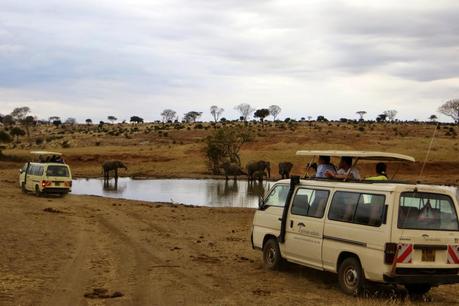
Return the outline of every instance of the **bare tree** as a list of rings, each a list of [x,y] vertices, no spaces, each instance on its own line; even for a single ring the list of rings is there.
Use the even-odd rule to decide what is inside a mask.
[[[166,122],[173,121],[176,115],[176,111],[175,111],[171,109],[165,109],[161,114],[161,115],[163,118],[163,122]]]
[[[360,120],[364,121],[362,120],[364,120],[363,117],[366,113],[367,115],[367,112],[365,111],[359,111],[355,113],[358,114],[360,117],[359,121]]]
[[[397,110],[387,110],[382,113],[386,115],[386,116],[389,121],[393,121],[395,118],[398,112]]]
[[[440,107],[438,110],[441,113],[452,118],[456,123],[459,123],[459,99],[454,99],[446,102],[442,105]]]
[[[273,119],[274,121],[276,120],[278,115],[279,115],[281,111],[281,107],[277,105],[272,105],[268,107],[269,111],[269,112],[272,117],[273,115]]]
[[[252,105],[245,103],[243,103],[238,105],[235,108],[235,110],[239,111],[241,115],[241,117],[243,121],[247,121],[248,117],[256,110],[250,106]]]
[[[210,112],[213,118],[216,123],[219,119],[221,115],[224,111],[224,109],[215,105],[214,105],[210,107]]]
[[[11,116],[15,119],[19,121],[24,120],[28,113],[30,113],[30,108],[27,106],[22,106],[24,107],[19,107],[15,108],[11,114]]]
[[[76,124],[77,122],[75,118],[70,117],[66,119],[64,123],[64,124],[71,125],[71,126]]]

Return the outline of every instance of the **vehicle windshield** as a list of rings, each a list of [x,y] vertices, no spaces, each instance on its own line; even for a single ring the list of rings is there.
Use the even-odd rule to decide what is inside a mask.
[[[69,176],[69,172],[67,167],[65,166],[48,166],[47,171],[47,176],[62,177],[67,177]]]
[[[274,206],[283,207],[285,204],[287,197],[290,188],[289,185],[276,185],[272,190],[269,195],[266,199],[265,202],[265,206]]]
[[[398,228],[405,229],[428,230],[441,230],[458,231],[459,227],[456,210],[453,201],[449,196],[440,194],[412,192],[406,192],[401,194],[398,221]]]

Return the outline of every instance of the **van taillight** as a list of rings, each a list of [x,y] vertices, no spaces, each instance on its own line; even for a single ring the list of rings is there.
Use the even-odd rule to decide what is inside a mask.
[[[41,182],[43,188],[44,187],[51,186],[52,182],[50,181],[45,180]]]
[[[394,261],[397,251],[398,244],[396,243],[386,243],[385,246],[384,255],[385,253],[384,259],[384,263],[387,264],[392,264]]]
[[[72,187],[72,181],[66,181],[65,184],[67,187]]]

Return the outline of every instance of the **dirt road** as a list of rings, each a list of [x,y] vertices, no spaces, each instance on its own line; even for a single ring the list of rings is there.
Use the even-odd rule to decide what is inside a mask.
[[[289,265],[284,271],[274,272],[263,270],[260,253],[251,249],[249,236],[253,209],[224,209],[200,208],[70,195],[64,198],[38,198],[32,195],[21,194],[14,181],[5,178],[12,177],[10,171],[0,170],[0,305],[193,305],[198,304],[243,305],[247,304],[270,305],[285,304],[372,305],[391,302],[390,290],[376,289],[373,293],[377,298],[357,298],[345,296],[339,291],[335,275]],[[446,286],[432,290],[431,297],[435,304],[449,304],[459,303],[457,293],[459,286]],[[401,298],[403,290],[396,292],[395,297]]]

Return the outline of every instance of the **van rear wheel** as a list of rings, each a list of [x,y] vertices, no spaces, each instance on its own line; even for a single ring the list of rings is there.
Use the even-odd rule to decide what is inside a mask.
[[[360,263],[358,259],[354,257],[348,257],[343,261],[339,267],[338,272],[339,283],[341,290],[345,293],[349,295],[355,295],[360,293],[364,287],[365,281],[363,270]]]
[[[430,290],[432,286],[428,284],[406,284],[405,287],[411,297],[420,297],[425,294]]]
[[[281,256],[280,249],[278,243],[276,239],[270,238],[272,239],[267,240],[263,247],[263,261],[266,268],[273,270],[278,270],[280,267],[283,260]]]

